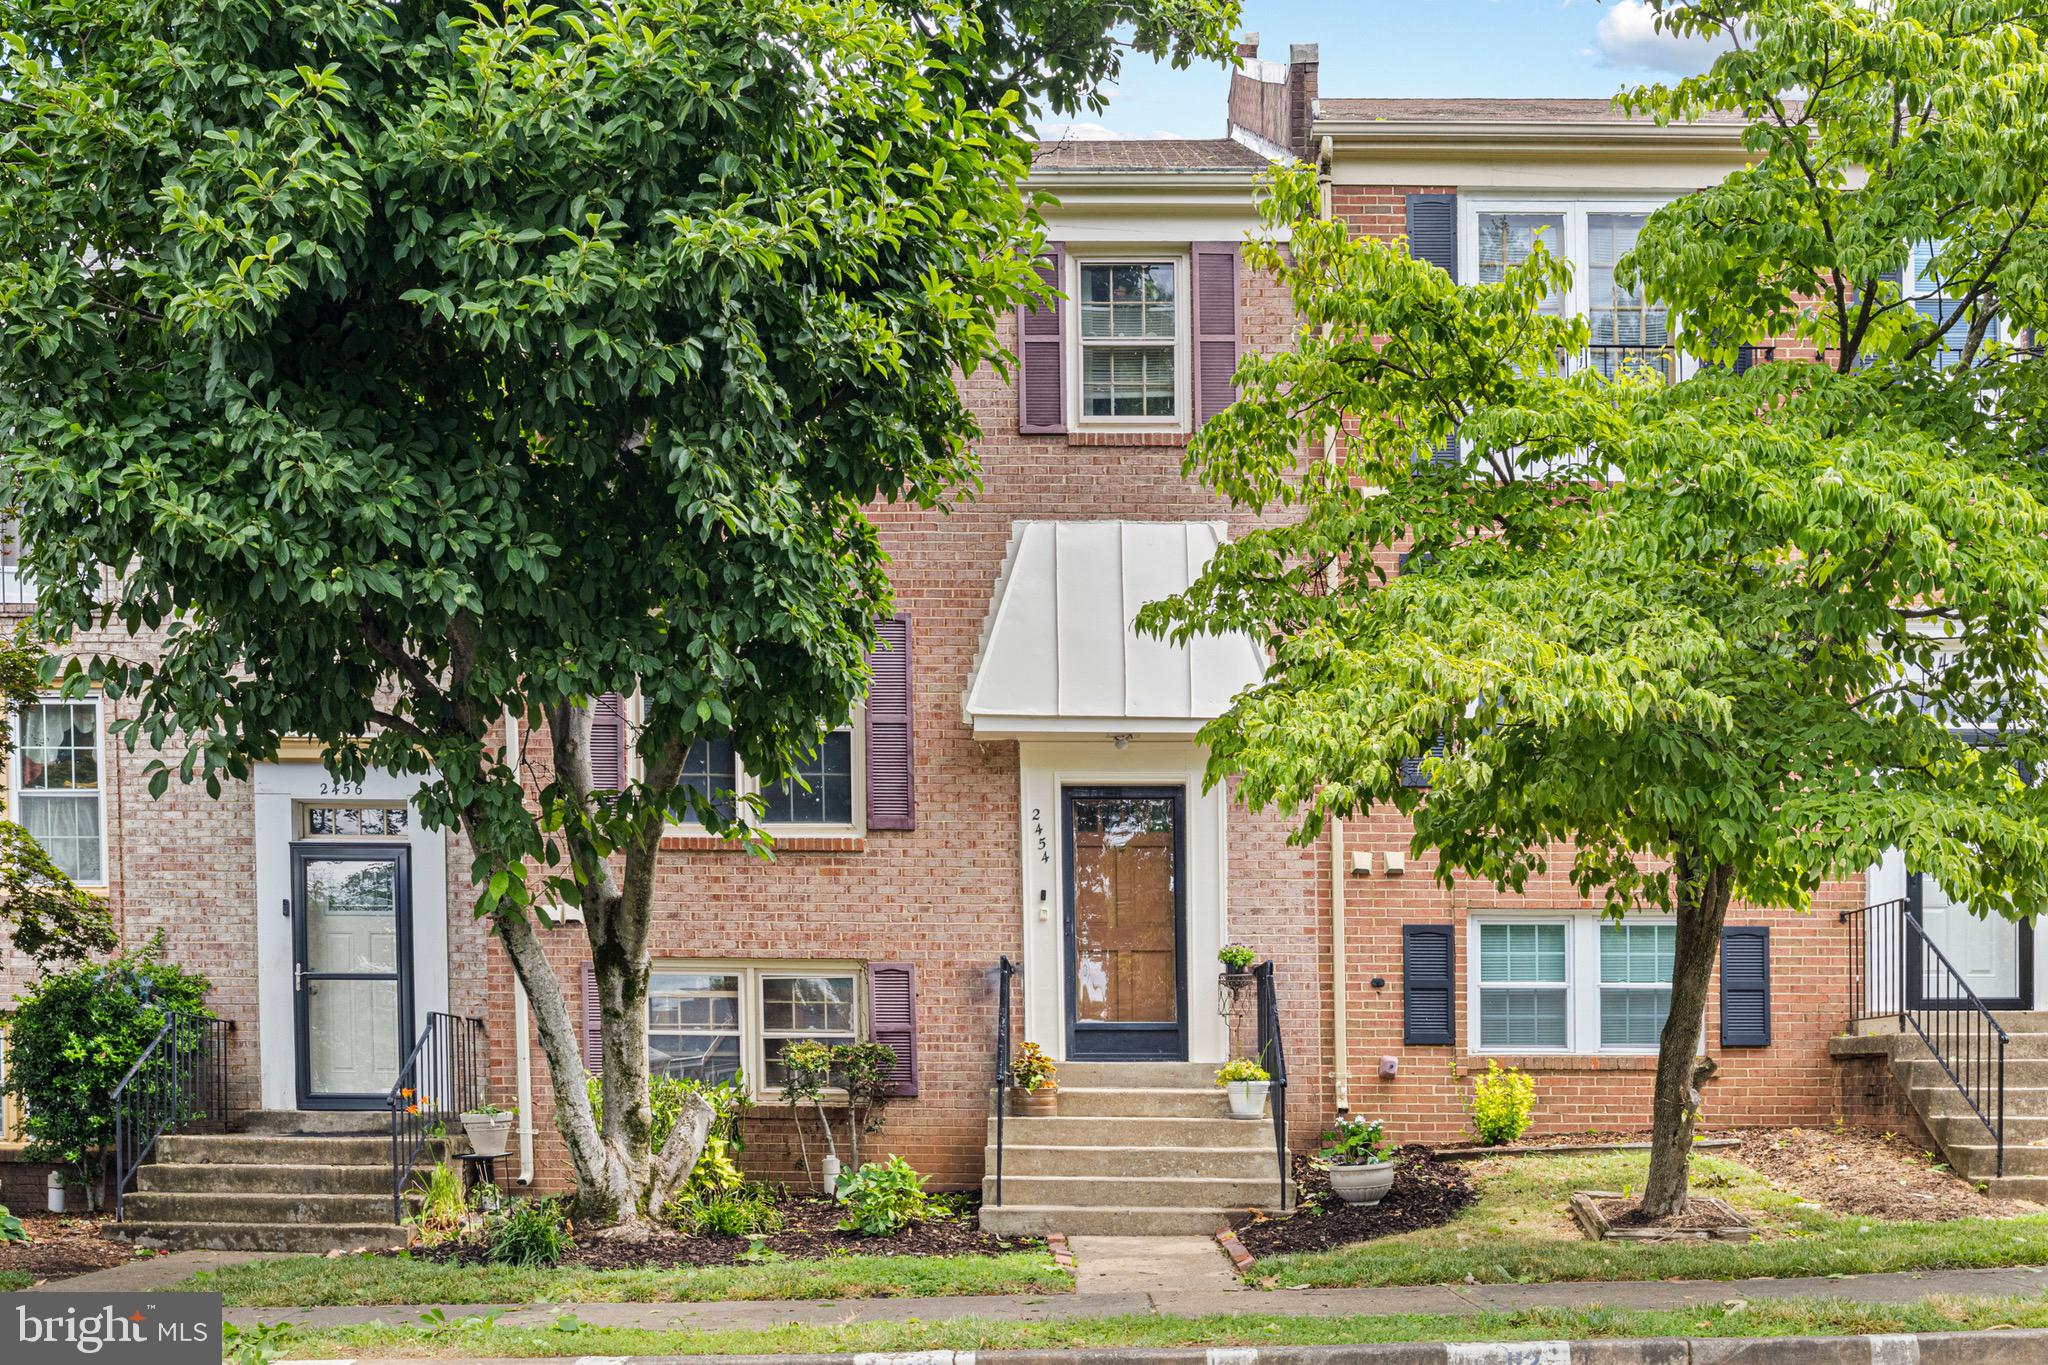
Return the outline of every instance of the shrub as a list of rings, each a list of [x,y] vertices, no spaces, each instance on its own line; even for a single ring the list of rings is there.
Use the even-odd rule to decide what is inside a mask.
[[[1475,1079],[1470,1112],[1474,1132],[1481,1144],[1502,1145],[1516,1141],[1530,1127],[1536,1096],[1534,1079],[1512,1067],[1503,1071],[1496,1060],[1489,1060],[1487,1073]]]
[[[467,1210],[467,1203],[460,1176],[452,1165],[444,1161],[427,1171],[419,1207],[414,1219],[424,1244],[432,1245],[451,1240],[460,1235]]]
[[[896,1051],[887,1044],[868,1042],[836,1045],[832,1050],[833,1072],[842,1079],[848,1098],[848,1124],[851,1159],[856,1166],[861,1165],[860,1142],[862,1136],[878,1131],[882,1124],[889,1086],[898,1060]]]
[[[557,1265],[573,1240],[564,1212],[556,1202],[547,1200],[518,1200],[507,1205],[493,1221],[488,1257],[492,1264],[529,1268],[551,1268]]]
[[[21,1101],[27,1160],[63,1163],[88,1185],[96,1182],[115,1135],[111,1093],[163,1028],[167,1010],[210,1017],[203,1003],[210,981],[160,960],[160,934],[136,951],[110,960],[42,975],[16,1003],[10,1029],[6,1089]]]
[[[5,1205],[0,1205],[0,1244],[15,1243],[25,1243],[30,1240],[27,1230],[22,1220],[11,1212]]]
[[[1266,1081],[1270,1079],[1269,1073],[1256,1062],[1249,1059],[1234,1059],[1227,1062],[1215,1074],[1216,1084],[1221,1085],[1236,1082],[1251,1082]]]
[[[924,1178],[899,1156],[893,1156],[886,1162],[870,1162],[841,1177],[837,1196],[848,1212],[840,1228],[870,1236],[888,1235],[929,1215],[929,1202],[923,1187]]]
[[[730,1191],[705,1197],[683,1197],[673,1201],[665,1212],[668,1220],[688,1232],[729,1236],[757,1236],[779,1231],[784,1226],[784,1218],[767,1189],[757,1185],[742,1185]]]

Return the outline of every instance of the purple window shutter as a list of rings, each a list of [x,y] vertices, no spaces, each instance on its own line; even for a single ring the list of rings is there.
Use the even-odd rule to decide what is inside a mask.
[[[892,1047],[896,1056],[896,1065],[890,1076],[886,1093],[893,1096],[912,1097],[917,1096],[915,966],[905,963],[870,963],[868,967],[869,997],[869,1041]]]
[[[594,963],[586,960],[581,967],[582,1047],[583,1063],[588,1070],[598,1073],[602,1072],[601,1011]]]
[[[1057,298],[1049,309],[1019,306],[1019,432],[1024,433],[1058,433],[1066,431],[1064,404],[1064,333],[1065,299]],[[1052,242],[1035,267],[1041,279],[1054,290],[1061,288],[1063,248]]]
[[[877,622],[878,646],[870,655],[871,683],[866,706],[866,822],[870,830],[910,830],[915,828],[912,657],[912,628],[908,616],[894,616]]]
[[[627,742],[625,700],[619,693],[604,693],[590,703],[590,760],[594,790],[622,791],[625,784]]]
[[[1193,318],[1195,353],[1194,375],[1196,427],[1202,425],[1229,406],[1236,396],[1233,378],[1238,358],[1239,336],[1239,248],[1232,242],[1194,243],[1192,249],[1194,312]]]

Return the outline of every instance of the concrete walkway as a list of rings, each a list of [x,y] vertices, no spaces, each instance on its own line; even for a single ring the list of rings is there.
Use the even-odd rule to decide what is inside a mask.
[[[1167,1292],[1242,1293],[1247,1291],[1214,1237],[1194,1236],[1072,1236],[1067,1240],[1075,1261],[1075,1289],[1080,1295]]]
[[[2048,1268],[2029,1267],[1778,1279],[1572,1283],[1541,1285],[1459,1285],[1269,1292],[1174,1288],[1044,1295],[669,1304],[576,1303],[498,1306],[502,1326],[545,1326],[564,1313],[593,1326],[673,1330],[762,1329],[791,1325],[831,1326],[876,1321],[981,1319],[1010,1322],[1134,1315],[1202,1316],[1253,1312],[1306,1316],[1459,1315],[1540,1307],[1666,1309],[1792,1298],[1828,1299],[1871,1304],[1911,1304],[1931,1295],[1986,1297],[2033,1296],[2048,1293]],[[331,1327],[373,1322],[410,1324],[431,1307],[441,1307],[450,1319],[493,1311],[489,1306],[414,1305],[377,1307],[230,1309],[227,1320],[240,1324],[287,1321],[302,1327]]]
[[[197,1250],[166,1253],[133,1259],[117,1266],[34,1285],[20,1292],[145,1292],[168,1288],[199,1272],[256,1260],[275,1258],[287,1254],[274,1252]]]

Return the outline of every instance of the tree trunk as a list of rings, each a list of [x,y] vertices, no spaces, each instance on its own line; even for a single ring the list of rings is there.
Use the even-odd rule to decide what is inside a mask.
[[[1682,1214],[1687,1208],[1690,1159],[1699,1104],[1695,1083],[1707,996],[1732,888],[1732,869],[1682,852],[1675,863],[1676,934],[1669,1015],[1661,1033],[1654,1090],[1650,1167],[1641,1202],[1642,1213],[1652,1218]]]

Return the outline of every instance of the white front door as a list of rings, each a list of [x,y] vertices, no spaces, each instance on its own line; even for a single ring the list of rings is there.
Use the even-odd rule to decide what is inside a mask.
[[[1919,955],[1917,998],[1930,1001],[1956,998],[1954,979],[1958,975],[1983,1002],[1998,1008],[2025,1008],[2031,1003],[2023,999],[2023,934],[2020,924],[2000,916],[1973,914],[1965,902],[1956,901],[1930,876],[1915,874],[1909,881],[1909,906],[1949,966],[1945,967],[1931,955]]]

